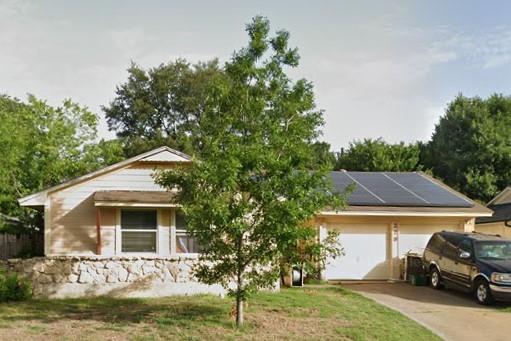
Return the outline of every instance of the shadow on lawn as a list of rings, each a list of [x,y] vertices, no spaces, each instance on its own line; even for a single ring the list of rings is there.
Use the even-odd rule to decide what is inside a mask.
[[[120,299],[102,297],[89,299],[41,300],[33,300],[25,302],[18,302],[0,305],[0,322],[18,321],[23,320],[32,321],[37,320],[44,323],[48,323],[65,320],[87,320],[110,323],[128,323],[155,322],[163,324],[185,325],[191,321],[198,321],[205,322],[223,320],[228,320],[228,311],[230,307],[224,304],[220,304],[212,298],[203,298],[197,302],[186,298],[174,301],[164,299],[160,300],[130,299]]]

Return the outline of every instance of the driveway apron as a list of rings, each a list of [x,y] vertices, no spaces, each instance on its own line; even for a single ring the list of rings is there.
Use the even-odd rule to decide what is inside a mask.
[[[448,290],[439,291],[426,287],[413,286],[406,283],[371,283],[367,284],[351,283],[344,286],[377,302],[400,312],[431,330],[446,340],[483,340],[487,341],[494,340],[511,340],[511,312],[503,312],[502,308],[506,306],[501,304],[494,307],[484,307],[477,304],[472,296],[454,291]]]

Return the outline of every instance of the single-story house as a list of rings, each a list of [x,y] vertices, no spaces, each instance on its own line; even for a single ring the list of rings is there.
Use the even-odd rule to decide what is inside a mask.
[[[133,295],[164,295],[176,293],[218,292],[222,289],[197,284],[189,272],[197,258],[198,247],[193,238],[187,234],[186,222],[178,207],[170,202],[172,193],[155,184],[153,177],[155,171],[191,162],[190,156],[166,147],[161,147],[97,171],[20,199],[20,205],[44,211],[44,258],[11,264],[12,268],[29,273],[33,280],[41,284],[41,293],[50,296],[79,296],[85,294],[95,294],[129,292]],[[473,231],[475,218],[491,216],[491,210],[476,203],[422,172],[355,172],[339,171],[331,174],[336,189],[342,191],[351,184],[355,186],[346,208],[340,211],[322,211],[315,219],[321,239],[330,228],[341,231],[340,241],[345,251],[344,256],[331,262],[322,276],[329,280],[384,280],[400,278],[400,259],[411,249],[424,248],[432,233],[443,230],[462,231]],[[141,291],[141,281],[145,281],[150,290]]]
[[[490,217],[480,217],[476,219],[476,231],[489,234],[498,234],[505,237],[511,238],[511,187],[507,187],[488,203],[487,207],[495,213]]]

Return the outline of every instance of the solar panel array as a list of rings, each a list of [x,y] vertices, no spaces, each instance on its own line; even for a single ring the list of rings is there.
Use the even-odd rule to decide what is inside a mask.
[[[348,198],[349,205],[358,206],[403,206],[420,207],[472,207],[473,203],[459,195],[453,193],[421,173],[413,172],[355,172],[342,171],[330,173],[336,190],[342,192],[351,185],[355,187]]]

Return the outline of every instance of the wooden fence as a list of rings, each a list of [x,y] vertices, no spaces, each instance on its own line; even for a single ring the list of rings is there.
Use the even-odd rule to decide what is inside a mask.
[[[42,233],[24,234],[20,234],[0,233],[0,259],[2,260],[19,257],[20,256],[28,256],[32,257],[37,256],[42,256],[44,252],[44,236]]]

